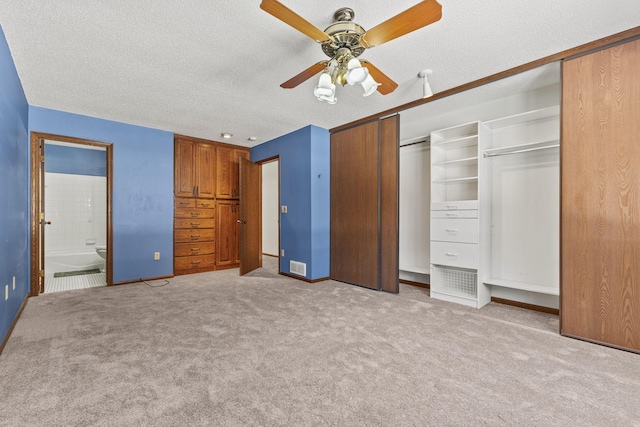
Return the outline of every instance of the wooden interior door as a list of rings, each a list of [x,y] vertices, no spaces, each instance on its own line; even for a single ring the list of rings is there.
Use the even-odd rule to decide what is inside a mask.
[[[240,195],[240,275],[243,275],[262,266],[261,232],[262,215],[261,213],[262,205],[261,193],[262,185],[262,174],[261,165],[253,163],[243,157],[239,159]]]
[[[562,334],[636,351],[640,350],[640,147],[638,140],[640,131],[640,39],[565,61],[563,65],[561,169],[561,315],[560,325]]]

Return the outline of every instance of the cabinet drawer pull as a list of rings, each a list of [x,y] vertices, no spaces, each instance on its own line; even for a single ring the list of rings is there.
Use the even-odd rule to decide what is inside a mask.
[[[446,205],[447,209],[451,209],[453,210],[458,209],[458,206],[456,205]]]
[[[198,235],[191,235],[191,238],[194,239],[198,239],[200,237],[199,233]]]
[[[199,216],[200,214],[200,212],[193,212],[192,211],[191,216]]]
[[[446,232],[452,234],[456,234],[458,233],[458,229],[446,229]]]
[[[201,224],[199,223],[197,223],[193,222],[192,221],[191,226],[196,227],[197,227]]]
[[[458,214],[452,213],[447,213],[446,216],[449,217],[458,217]]]
[[[191,248],[191,251],[196,252],[194,251],[198,251],[201,249],[199,248]]]
[[[205,207],[209,207],[211,205],[208,203],[201,203],[201,206]]]
[[[456,257],[459,255],[455,253],[446,253],[446,256],[451,257]]]
[[[200,261],[192,261],[191,264],[195,264],[196,265],[200,263]]]

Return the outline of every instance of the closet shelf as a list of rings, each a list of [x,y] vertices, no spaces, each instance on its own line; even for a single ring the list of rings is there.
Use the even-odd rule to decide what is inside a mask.
[[[447,149],[451,149],[462,148],[466,147],[477,146],[477,134],[473,134],[439,141],[433,141],[433,137],[431,142],[432,147],[441,147]]]
[[[446,166],[451,165],[455,166],[457,165],[461,166],[466,165],[470,165],[477,164],[478,158],[479,157],[469,157],[471,158],[467,158],[445,161],[439,162],[435,162],[434,161],[433,166]]]
[[[559,291],[558,287],[549,286],[515,281],[495,278],[490,278],[482,282],[488,285],[521,290],[543,294],[554,295],[559,296]]]
[[[559,148],[559,140],[555,139],[557,140],[553,140],[538,142],[528,143],[502,147],[487,149],[484,150],[484,158],[491,157],[507,155],[523,153],[542,150],[554,148]]]
[[[520,124],[537,120],[540,120],[552,117],[558,117],[560,113],[560,109],[559,106],[552,106],[550,107],[534,110],[497,119],[485,122],[485,123],[489,128],[494,129]]]
[[[464,183],[470,183],[479,181],[477,176],[472,177],[456,178],[452,179],[438,180],[434,180],[433,183],[436,184],[443,184]]]

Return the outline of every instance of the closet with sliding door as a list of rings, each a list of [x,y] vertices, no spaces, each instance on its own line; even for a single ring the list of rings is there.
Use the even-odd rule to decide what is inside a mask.
[[[557,62],[512,77],[413,108],[401,114],[401,145],[421,137],[429,141],[430,151],[429,165],[430,179],[424,192],[429,194],[430,202],[427,206],[420,206],[403,197],[408,182],[401,180],[400,207],[411,210],[429,226],[429,248],[426,261],[430,271],[431,297],[479,308],[494,300],[508,300],[553,311],[559,309],[559,223],[560,67]],[[401,248],[415,246],[411,233],[403,233],[399,242],[401,250],[400,265],[407,265]],[[400,230],[405,226],[401,221],[407,216],[401,212]]]
[[[634,351],[640,352],[640,81],[640,39],[628,42],[565,61],[563,65],[562,142],[562,249],[561,253],[562,289],[561,334]]]

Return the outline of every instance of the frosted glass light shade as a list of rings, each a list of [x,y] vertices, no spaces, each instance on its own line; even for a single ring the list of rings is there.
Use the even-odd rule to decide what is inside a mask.
[[[314,90],[314,95],[319,98],[320,96],[327,97],[333,97],[335,93],[335,85],[331,81],[331,76],[327,73],[322,73],[320,77],[318,85]]]
[[[357,58],[353,58],[348,62],[347,69],[348,67],[347,76],[347,82],[351,85],[359,84],[363,83],[369,74],[367,68],[362,67],[360,62]]]
[[[364,81],[361,83],[364,90],[364,92],[363,96],[368,96],[374,93],[377,89],[377,87],[381,85],[380,83],[376,82],[370,74],[368,74]]]

